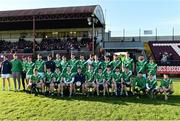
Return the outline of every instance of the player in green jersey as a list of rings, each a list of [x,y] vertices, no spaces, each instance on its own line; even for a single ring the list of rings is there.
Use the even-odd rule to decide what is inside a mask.
[[[47,68],[47,72],[46,70],[44,81],[45,79],[44,83],[45,85],[44,90],[46,86],[46,92],[50,92],[50,84],[54,82],[52,81],[53,75],[53,73],[52,73],[50,68]]]
[[[80,59],[77,65],[77,66],[81,68],[83,73],[85,73],[87,69],[87,62],[84,57],[85,56],[81,54],[80,57]]]
[[[161,94],[165,93],[164,94],[165,96],[165,100],[168,100],[168,95],[172,94],[174,92],[173,89],[173,83],[172,79],[169,78],[169,75],[165,74],[164,73],[163,78],[161,81],[159,89],[158,89]]]
[[[103,63],[103,73],[105,73],[108,65],[109,67],[111,65],[110,60],[111,59],[107,56],[105,56],[104,59],[105,59]]]
[[[148,76],[146,83],[146,92],[152,97],[150,98],[155,98],[155,96],[157,92],[157,80],[153,78],[153,74],[151,73],[149,73]]]
[[[154,79],[156,80],[156,76],[157,64],[155,63],[154,62],[153,58],[151,56],[149,62],[147,65],[147,72],[148,74],[152,74]]]
[[[41,89],[42,87],[42,82],[41,84],[42,79],[41,78],[38,74],[38,70],[36,69],[33,70],[33,75],[31,77],[27,86],[27,88],[31,90],[31,92],[39,93],[38,92],[37,90],[36,92],[36,88]]]
[[[54,60],[56,67],[57,67],[61,69],[61,56],[58,54],[56,54],[56,59]]]
[[[138,93],[139,95],[141,91],[145,94],[146,92],[146,78],[144,77],[142,72],[139,72],[137,76],[134,81],[134,91]]]
[[[123,62],[123,67],[125,67],[123,68],[128,67],[129,70],[133,72],[134,70],[134,62],[132,58],[130,58],[130,54],[128,52],[125,59]]]
[[[25,87],[26,83],[28,85],[29,82],[26,80],[26,67],[27,59],[24,55],[22,58],[22,69],[21,76],[23,89],[25,92],[25,89],[26,85]]]
[[[62,73],[65,73],[68,65],[68,63],[67,59],[63,54],[61,63]]]
[[[116,97],[118,94],[118,90],[121,86],[121,81],[123,81],[123,75],[120,71],[120,67],[116,67],[115,71],[113,75],[112,82],[112,92],[115,92]]]
[[[122,68],[121,67],[121,61],[119,60],[117,55],[113,55],[113,61],[110,62],[111,68],[112,66],[112,71],[115,72],[116,67]]]
[[[97,73],[98,72],[98,68],[102,67],[103,65],[101,64],[104,64],[100,61],[98,56],[96,55],[94,55],[94,60],[92,64],[94,69],[94,72]]]
[[[77,67],[79,60],[78,61],[75,57],[75,54],[73,52],[71,55],[71,59],[68,61],[70,68],[71,66],[71,71],[72,73],[76,73],[77,71]]]
[[[53,91],[56,89],[58,93],[59,95],[60,93],[60,82],[62,81],[62,77],[63,73],[62,74],[59,67],[56,67],[54,74],[53,72],[52,82],[50,84],[50,88],[51,92],[55,92]],[[52,94],[53,94],[54,93],[52,93]]]
[[[85,91],[86,93],[90,92],[90,88],[94,88],[92,89],[93,95],[96,89],[96,85],[94,81],[95,72],[94,71],[92,64],[89,64],[88,67],[88,69],[85,73],[85,80],[86,78],[85,85]]]
[[[35,62],[35,67],[38,71],[38,74],[42,77],[40,78],[44,78],[44,73],[46,69],[46,67],[45,63],[42,59],[42,55],[40,54],[37,55],[37,60]]]
[[[72,73],[71,70],[71,66],[70,68],[68,65],[67,70],[63,75],[63,78],[61,84],[61,95],[63,98],[63,94],[64,88],[69,88],[69,97],[73,96],[72,95],[73,89],[74,85],[73,87],[74,83],[73,85],[74,81],[74,79],[75,73]]]
[[[97,72],[95,76],[95,80],[96,86],[97,96],[99,96],[99,90],[103,90],[103,95],[105,95],[105,76],[102,71],[102,68],[99,68],[98,70],[98,74]]]
[[[143,55],[142,55],[138,57],[138,62],[136,64],[136,69],[137,75],[140,71],[142,73],[144,78],[146,78],[146,66],[147,62],[145,60]]]
[[[35,65],[32,61],[32,57],[28,57],[28,62],[26,64],[26,79],[28,82],[31,78],[31,77],[33,74],[34,67]]]
[[[108,93],[109,95],[109,87],[111,87],[113,85],[114,86],[112,83],[113,74],[111,70],[111,66],[109,65],[108,64],[105,74],[104,72],[105,78],[105,84],[104,82],[105,93]]]
[[[122,87],[121,90],[121,94],[122,94],[124,90],[126,96],[128,96],[128,91],[127,93],[128,88],[127,90],[128,86],[130,88],[129,91],[132,91],[131,88],[133,85],[131,78],[132,74],[132,70],[131,72],[128,67],[125,67],[125,69],[123,73],[123,79],[121,83],[122,84],[121,87]]]

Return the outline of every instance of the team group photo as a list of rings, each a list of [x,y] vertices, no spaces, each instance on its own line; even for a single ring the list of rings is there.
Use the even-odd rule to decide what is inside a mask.
[[[52,1],[48,0],[12,0],[1,1],[0,8],[0,120],[180,120],[180,21],[179,17],[180,9],[180,0],[149,0],[145,1],[139,0],[66,0],[56,0]]]

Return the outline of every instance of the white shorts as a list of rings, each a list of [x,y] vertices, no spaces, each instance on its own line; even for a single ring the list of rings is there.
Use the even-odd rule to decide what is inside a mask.
[[[31,79],[32,75],[26,75],[26,79]]]
[[[1,74],[2,79],[3,78],[7,78],[5,79],[10,78],[11,74]]]

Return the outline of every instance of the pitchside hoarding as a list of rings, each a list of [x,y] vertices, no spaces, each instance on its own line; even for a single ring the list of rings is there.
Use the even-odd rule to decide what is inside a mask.
[[[180,74],[180,66],[158,66],[157,69],[157,74]]]

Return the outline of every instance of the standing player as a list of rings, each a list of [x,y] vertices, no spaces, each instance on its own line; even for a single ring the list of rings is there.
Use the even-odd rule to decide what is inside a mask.
[[[79,66],[81,68],[83,73],[85,73],[87,69],[87,62],[82,54],[81,56],[80,54],[80,59],[78,64],[78,68]]]
[[[37,55],[37,60],[35,62],[35,67],[38,71],[38,75],[40,75],[43,80],[44,77],[44,73],[46,69],[45,63],[42,59],[42,55],[40,54]]]
[[[146,78],[146,66],[147,62],[145,60],[143,55],[142,55],[138,57],[138,62],[136,64],[136,69],[137,75],[140,71],[142,73],[144,78]]]
[[[31,77],[33,74],[33,70],[35,65],[32,61],[32,58],[30,57],[28,57],[28,62],[26,64],[26,80],[29,82],[31,78]]]
[[[112,92],[115,92],[116,97],[118,94],[118,90],[121,86],[121,82],[123,81],[123,75],[120,71],[120,67],[116,67],[115,71],[113,75],[112,84]]]
[[[105,73],[108,65],[109,67],[111,65],[110,60],[111,59],[107,56],[104,57],[105,61],[103,63],[103,73]]]
[[[24,55],[22,58],[22,70],[21,77],[22,81],[23,91],[25,91],[25,80],[27,85],[29,83],[26,79],[26,71],[27,59]]]
[[[71,59],[69,61],[69,66],[71,67],[71,71],[72,73],[76,73],[77,71],[77,65],[79,61],[80,60],[76,60],[74,53],[71,54]]]
[[[56,59],[54,60],[56,67],[59,67],[57,68],[61,69],[61,56],[58,54],[56,54]]]
[[[173,83],[172,78],[171,80],[167,74],[165,74],[164,73],[163,78],[161,81],[160,88],[159,86],[159,91],[162,95],[163,92],[165,96],[165,100],[168,100],[168,95],[172,94],[174,92],[173,89]]]
[[[16,79],[18,82],[18,91],[20,91],[20,86],[21,82],[20,84],[20,78],[22,70],[22,63],[18,58],[16,54],[13,55],[13,60],[11,60],[12,68],[13,69],[11,69],[14,82],[14,91],[17,91],[16,84]]]
[[[61,63],[62,73],[65,73],[66,71],[67,65],[68,67],[68,62],[65,56],[63,54]]]
[[[10,91],[11,86],[10,85],[10,78],[12,65],[11,64],[9,60],[8,62],[8,59],[6,55],[4,55],[3,58],[3,62],[1,64],[1,76],[3,80],[2,90],[4,91],[5,89],[5,84],[7,82],[5,82],[7,78],[8,84],[8,90]]]
[[[45,64],[46,64],[46,68],[49,68],[52,73],[54,73],[56,66],[55,62],[52,60],[52,55],[48,55],[47,60]]]
[[[132,58],[130,58],[130,54],[128,52],[125,59],[123,62],[123,68],[127,67],[130,71],[134,72],[134,62]]]
[[[97,96],[99,96],[99,90],[103,90],[103,94],[105,97],[105,76],[102,71],[102,68],[99,68],[98,70],[98,74],[97,72],[95,76],[95,80],[96,86]]]
[[[94,72],[97,73],[98,72],[98,68],[101,68],[103,66],[101,61],[99,61],[99,57],[96,55],[94,55],[94,59],[95,59],[92,64],[94,69]]]
[[[148,74],[152,74],[154,79],[156,80],[156,76],[157,64],[155,63],[154,62],[153,58],[151,56],[149,62],[147,65],[147,70]]]
[[[124,69],[123,76],[122,84],[121,88],[122,86],[121,90],[121,94],[122,94],[124,90],[126,95],[127,96],[128,96],[127,87],[130,87],[130,92],[131,90],[131,88],[133,85],[131,78],[132,74],[132,70],[131,72],[128,67],[125,67],[125,71]]]
[[[118,58],[118,56],[114,54],[113,57],[113,62],[112,60],[110,64],[112,68],[112,70],[114,73],[117,67],[121,69],[121,62]]]

